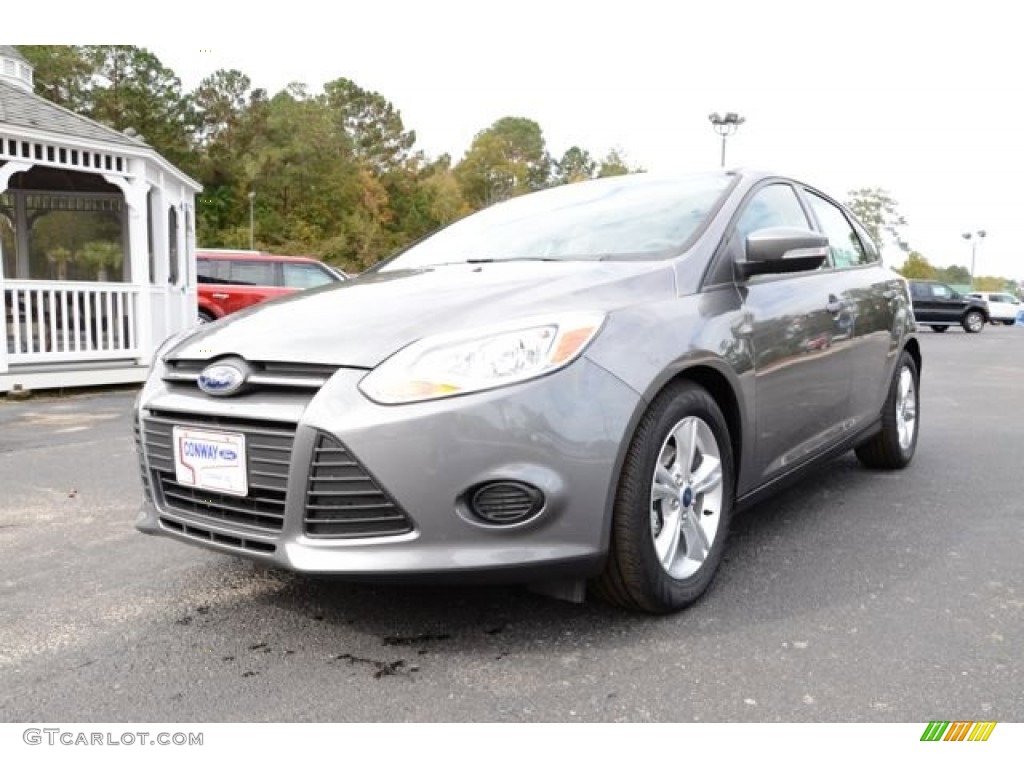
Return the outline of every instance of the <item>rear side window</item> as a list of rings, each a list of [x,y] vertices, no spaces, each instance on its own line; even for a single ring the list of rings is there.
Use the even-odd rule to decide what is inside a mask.
[[[334,281],[330,275],[321,268],[313,264],[296,263],[282,263],[284,287],[303,289],[315,287]]]
[[[953,297],[953,290],[944,284],[932,284],[931,287],[933,296],[937,298],[948,299]]]
[[[230,262],[230,279],[232,283],[243,285],[274,286],[276,282],[274,272],[274,263],[267,261],[249,261],[239,260]]]
[[[854,227],[863,247],[865,258],[867,263],[876,263],[880,261],[880,253],[876,244],[868,234],[864,228],[854,221]]]
[[[822,231],[828,238],[833,265],[837,268],[845,268],[863,265],[869,262],[859,238],[843,212],[836,205],[807,190],[807,196],[812,209],[820,224]]]
[[[918,298],[923,299],[930,298],[931,294],[930,288],[927,284],[915,283],[911,283],[910,287],[911,291],[911,296],[914,298]]]
[[[229,266],[228,262],[222,260],[205,258],[201,257],[197,259],[197,274],[199,283],[225,283],[229,281]]]

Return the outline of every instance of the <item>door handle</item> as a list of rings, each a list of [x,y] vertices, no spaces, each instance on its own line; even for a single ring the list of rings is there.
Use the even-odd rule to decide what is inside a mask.
[[[829,313],[834,315],[839,313],[844,308],[845,304],[844,302],[830,294],[828,303],[826,305],[826,309]]]
[[[212,293],[212,298],[220,300],[229,298],[231,294],[223,293]]]

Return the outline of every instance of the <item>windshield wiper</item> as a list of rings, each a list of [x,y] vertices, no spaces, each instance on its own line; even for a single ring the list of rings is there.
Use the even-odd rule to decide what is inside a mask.
[[[522,262],[526,261],[535,262],[558,262],[581,261],[598,261],[604,258],[600,256],[576,256],[572,257],[524,257],[502,258],[476,258],[466,259],[464,263],[473,264],[515,262]]]

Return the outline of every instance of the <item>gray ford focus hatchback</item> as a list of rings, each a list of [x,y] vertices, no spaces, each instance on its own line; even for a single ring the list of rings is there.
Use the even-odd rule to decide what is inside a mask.
[[[707,589],[722,558],[732,515],[811,466],[850,449],[870,468],[899,469],[911,462],[918,436],[921,357],[906,281],[881,264],[876,246],[853,216],[828,196],[796,180],[763,173],[739,171],[671,176],[640,174],[569,185],[508,200],[460,220],[354,279],[260,305],[164,342],[136,405],[136,426],[145,497],[138,529],[299,571],[363,579],[405,578],[521,582],[570,599],[582,599],[585,584],[616,605],[666,613],[687,606]]]

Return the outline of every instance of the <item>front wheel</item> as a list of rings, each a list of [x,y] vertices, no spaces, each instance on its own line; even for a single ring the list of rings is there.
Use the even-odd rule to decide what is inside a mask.
[[[931,325],[931,330],[938,333],[943,333],[947,330],[948,326]]]
[[[919,391],[919,372],[913,357],[905,350],[901,354],[883,409],[881,431],[867,442],[856,448],[855,452],[859,460],[868,467],[879,469],[902,469],[910,463],[915,452],[919,429],[920,404]]]
[[[982,313],[978,311],[972,310],[967,313],[964,317],[962,323],[964,330],[969,333],[977,333],[981,332],[985,324],[985,319]]]
[[[697,600],[708,588],[720,563],[727,536],[734,491],[733,459],[728,427],[718,405],[706,390],[690,382],[681,382],[662,392],[645,414],[630,445],[622,471],[614,507],[609,558],[606,569],[595,585],[598,594],[621,607],[653,613],[666,613],[682,609]]]
[[[197,311],[197,324],[205,324],[213,322],[217,319],[210,313],[201,309]]]

